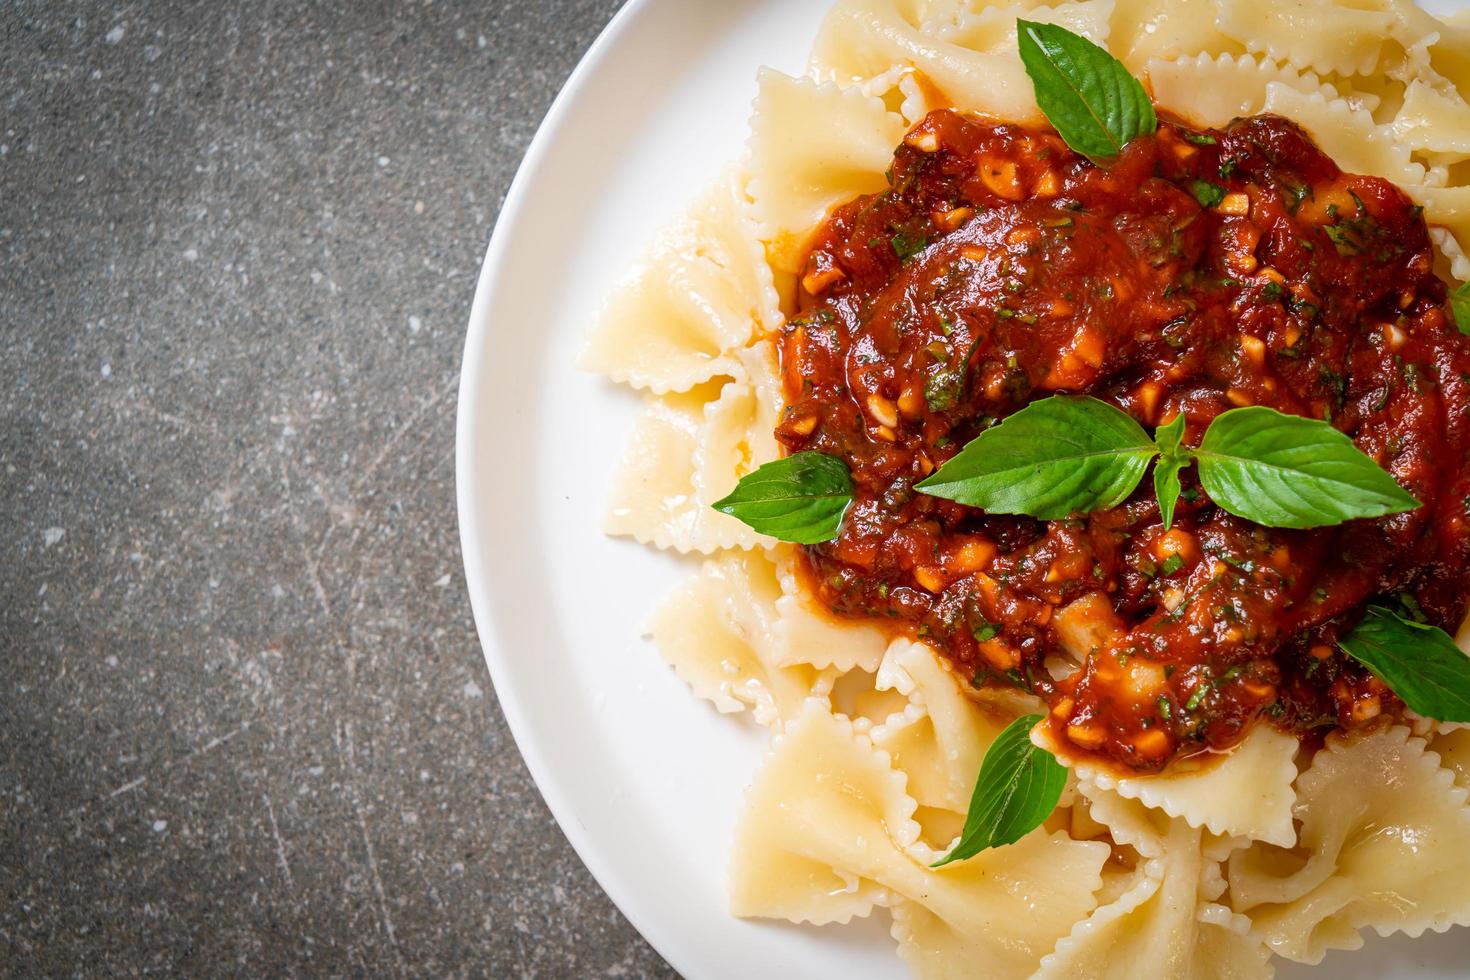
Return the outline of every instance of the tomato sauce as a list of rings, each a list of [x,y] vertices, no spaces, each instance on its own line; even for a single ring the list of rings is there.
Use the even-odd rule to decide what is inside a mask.
[[[1232,745],[1258,717],[1298,732],[1359,725],[1403,708],[1385,686],[1335,646],[1370,601],[1394,603],[1453,633],[1464,614],[1470,575],[1470,340],[1455,330],[1420,209],[1388,181],[1343,173],[1294,123],[1269,115],[1239,120],[1223,130],[1195,130],[1169,118],[1104,168],[1071,153],[1055,134],[937,110],[910,132],[895,154],[887,190],[839,207],[814,235],[798,291],[798,310],[779,339],[787,403],[776,432],[787,451],[819,450],[847,461],[857,491],[839,538],[805,549],[812,590],[836,615],[886,619],[937,646],[974,685],[1016,685],[1044,698],[1061,744],[1133,771],[1156,771],[1178,756]],[[912,489],[979,433],[1036,398],[1085,392],[1121,408],[1150,429],[1183,414],[1190,446],[1221,411],[1252,404],[1330,421],[1424,504],[1411,512],[1306,531],[1264,528],[1215,508],[1188,469],[1173,529],[1165,533],[1149,479],[1119,508],[1052,521],[989,514]]]

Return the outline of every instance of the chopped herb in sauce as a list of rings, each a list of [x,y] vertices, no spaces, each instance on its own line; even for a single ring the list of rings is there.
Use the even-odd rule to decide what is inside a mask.
[[[888,239],[894,253],[901,262],[906,261],[923,250],[928,244],[927,237],[915,235],[900,231]]]
[[[1196,200],[1202,208],[1211,208],[1220,205],[1227,193],[1225,188],[1208,180],[1194,179],[1190,181],[1190,189]]]

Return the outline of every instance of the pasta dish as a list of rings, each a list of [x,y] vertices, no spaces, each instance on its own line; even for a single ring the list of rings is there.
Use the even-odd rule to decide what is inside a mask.
[[[728,873],[733,914],[824,925],[887,914],[901,958],[918,977],[1135,977],[1267,977],[1275,956],[1307,964],[1380,935],[1470,925],[1470,660],[1454,642],[1470,599],[1470,220],[1470,24],[1439,21],[1403,0],[1261,4],[1251,0],[1074,0],[1047,7],[966,0],[840,0],[826,19],[804,78],[761,69],[746,159],[712,184],[631,272],[594,327],[582,364],[644,393],[644,407],[612,485],[606,530],[700,560],[648,623],[653,642],[696,695],[772,729],[771,750],[748,790]]]

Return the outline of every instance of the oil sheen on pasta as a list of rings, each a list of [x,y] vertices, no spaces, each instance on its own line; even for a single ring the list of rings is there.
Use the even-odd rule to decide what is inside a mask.
[[[1224,130],[1194,131],[1168,119],[1104,170],[1071,153],[1055,135],[936,110],[896,150],[888,190],[838,208],[816,233],[780,352],[787,403],[776,434],[788,451],[821,450],[848,461],[857,495],[839,539],[807,549],[812,589],[836,614],[887,618],[936,644],[976,685],[1015,684],[1046,699],[1057,738],[1132,770],[1155,771],[1179,755],[1233,745],[1257,718],[1300,732],[1360,725],[1402,708],[1386,687],[1334,646],[1369,601],[1399,601],[1453,632],[1465,612],[1470,486],[1470,342],[1455,330],[1420,211],[1388,181],[1342,173],[1295,124],[1271,115],[1239,120]],[[1033,400],[1056,392],[1092,393],[1152,427],[1184,414],[1191,446],[1219,412],[1251,403],[1331,421],[1425,505],[1409,513],[1304,532],[1263,528],[1214,508],[1188,470],[1174,528],[1165,534],[1149,480],[1120,508],[1061,521],[989,515],[911,489],[983,429]]]

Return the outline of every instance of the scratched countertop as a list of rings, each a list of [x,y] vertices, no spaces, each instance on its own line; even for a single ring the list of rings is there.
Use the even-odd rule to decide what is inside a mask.
[[[454,402],[465,324],[484,247],[516,165],[555,92],[617,6],[616,0],[217,3],[206,0],[112,3],[18,0],[0,5],[0,820],[0,975],[672,977],[581,866],[541,801],[499,712],[471,620],[461,571],[453,493]]]

